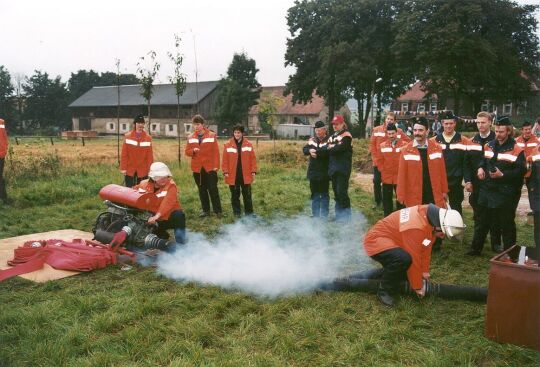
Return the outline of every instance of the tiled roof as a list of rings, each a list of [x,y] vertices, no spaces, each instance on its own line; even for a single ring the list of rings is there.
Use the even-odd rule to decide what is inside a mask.
[[[285,97],[283,96],[284,86],[273,86],[271,87],[262,87],[261,93],[270,92],[275,96],[279,98],[283,101],[276,114],[279,115],[319,115],[325,106],[323,98],[313,93],[313,98],[311,102],[306,104],[292,104],[292,94]],[[250,108],[249,115],[258,114],[259,109],[257,104]]]

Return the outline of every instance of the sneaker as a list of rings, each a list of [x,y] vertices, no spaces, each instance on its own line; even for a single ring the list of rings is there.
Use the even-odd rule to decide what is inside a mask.
[[[200,213],[198,217],[201,218],[208,217],[210,214],[208,212],[204,212],[204,211]]]
[[[388,307],[393,307],[395,303],[394,300],[394,298],[386,291],[382,289],[379,289],[377,292],[377,297],[382,304]]]

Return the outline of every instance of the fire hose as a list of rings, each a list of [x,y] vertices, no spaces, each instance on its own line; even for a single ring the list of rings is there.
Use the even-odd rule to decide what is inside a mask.
[[[320,290],[345,291],[354,291],[376,293],[379,287],[381,281],[382,269],[377,269],[361,273],[353,274],[344,278],[339,278],[320,286]],[[426,296],[430,296],[452,300],[463,300],[486,303],[487,299],[487,289],[482,287],[477,287],[436,283],[429,281],[425,281]],[[400,294],[406,294],[415,295],[415,291],[412,289],[407,281],[402,281],[396,289]]]

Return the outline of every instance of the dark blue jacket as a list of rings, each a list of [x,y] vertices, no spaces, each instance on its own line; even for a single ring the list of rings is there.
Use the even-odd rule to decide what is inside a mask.
[[[328,140],[328,143],[326,147],[329,155],[329,160],[328,175],[331,176],[338,173],[346,175],[350,175],[352,167],[352,136],[349,131],[345,130],[335,132]]]
[[[445,162],[448,184],[450,186],[460,185],[463,179],[466,182],[471,182],[471,170],[469,167],[469,161],[467,151],[467,147],[469,143],[468,139],[463,137],[457,131],[451,141],[447,143],[442,133],[438,133],[432,140],[439,144],[443,150],[443,155]]]
[[[304,155],[310,156],[308,168],[307,173],[307,178],[311,180],[329,180],[328,173],[329,157],[326,148],[328,137],[326,136],[322,140],[317,137],[311,137],[308,142],[303,148]],[[317,153],[317,157],[315,158],[311,157],[309,150],[311,149],[315,149]]]

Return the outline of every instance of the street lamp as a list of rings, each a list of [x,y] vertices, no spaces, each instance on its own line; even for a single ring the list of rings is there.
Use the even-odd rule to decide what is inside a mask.
[[[375,119],[374,106],[375,88],[376,84],[381,83],[383,79],[382,77],[378,77],[373,83],[372,91],[371,104],[371,116],[372,120],[371,122],[372,132],[375,125]]]

